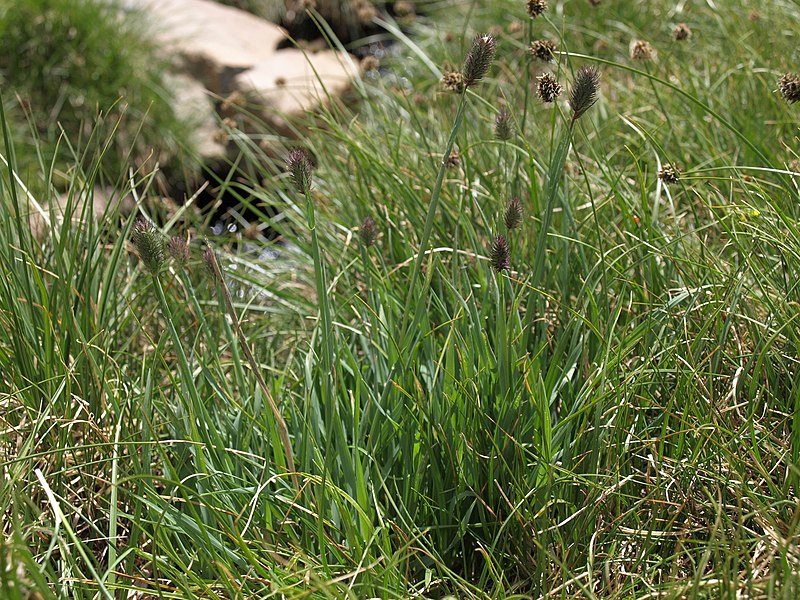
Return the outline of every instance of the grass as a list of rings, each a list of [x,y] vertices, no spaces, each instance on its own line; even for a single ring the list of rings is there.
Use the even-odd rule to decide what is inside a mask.
[[[171,92],[162,75],[171,66],[150,40],[149,25],[142,13],[127,9],[124,20],[119,17],[119,3],[94,0],[1,0],[0,5],[0,35],[11,50],[0,57],[0,79],[3,83],[7,119],[16,129],[17,169],[28,179],[38,185],[42,171],[51,166],[59,168],[49,179],[62,190],[69,187],[76,174],[71,163],[77,151],[70,145],[85,148],[100,138],[111,146],[103,152],[98,184],[114,187],[121,185],[110,175],[141,167],[151,170],[158,164],[175,170],[186,163],[185,154],[191,154],[189,130],[191,126],[176,116],[172,108]],[[82,164],[83,169],[88,170],[99,165]]]
[[[5,125],[0,221],[0,406],[3,529],[0,586],[6,598],[541,598],[792,598],[798,594],[800,391],[797,363],[798,272],[800,268],[798,110],[775,93],[778,78],[797,64],[797,4],[774,1],[755,18],[747,2],[732,0],[723,8],[687,4],[684,13],[650,2],[558,3],[528,25],[523,2],[472,3],[466,16],[451,3],[430,7],[380,78],[364,77],[358,105],[326,109],[300,144],[315,158],[312,185],[297,192],[282,166],[243,141],[244,162],[262,165],[263,176],[234,191],[278,209],[271,225],[291,243],[276,248],[280,261],[217,244],[203,267],[197,242],[187,265],[169,259],[150,272],[129,245],[143,226],[115,217],[55,220],[45,240],[32,239],[25,217],[28,201],[13,160],[14,130]],[[475,34],[498,27],[498,53],[486,79],[460,95],[443,92],[438,81],[445,64],[460,66]],[[556,105],[538,103],[533,86],[540,67],[525,54],[529,40],[544,37],[559,40],[558,62],[548,65],[566,90]],[[68,207],[86,207],[107,143],[73,147]],[[566,100],[580,66],[601,70],[601,100],[575,121]],[[115,191],[147,200],[154,174],[140,169]],[[488,262],[497,233],[509,238],[510,268],[496,273]],[[633,62],[627,53],[631,39],[647,39],[659,53],[655,62]],[[500,104],[508,108],[518,132],[507,142],[493,137]],[[520,197],[525,214],[521,228],[507,231],[502,214],[512,196]],[[158,214],[153,243],[187,231]],[[380,231],[375,245],[362,244],[357,228],[370,215]],[[54,187],[51,167],[38,173],[43,205]],[[694,33],[686,42],[672,42],[671,29],[684,20]],[[667,164],[681,168],[677,183],[665,184],[657,174]],[[288,430],[292,453],[287,452],[280,417]],[[457,144],[460,160],[444,160]]]

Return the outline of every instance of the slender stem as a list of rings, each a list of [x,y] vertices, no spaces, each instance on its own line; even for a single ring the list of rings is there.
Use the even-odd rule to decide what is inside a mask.
[[[332,323],[327,293],[326,278],[321,256],[318,234],[316,226],[314,206],[309,190],[304,188],[304,194],[306,201],[306,212],[307,222],[311,235],[311,246],[315,277],[316,291],[320,308],[322,351],[322,364],[327,377],[331,377],[333,373],[333,354]]]
[[[414,292],[416,283],[421,271],[422,263],[426,255],[427,248],[432,231],[443,185],[445,173],[447,168],[447,161],[464,118],[467,93],[466,89],[461,96],[455,120],[444,152],[441,161],[438,173],[429,204],[424,227],[420,241],[419,250],[411,274],[411,278],[404,303],[403,318],[400,330],[401,343],[406,334],[406,328],[408,324],[409,313],[416,313],[416,304],[412,312],[412,300],[415,296]],[[419,303],[425,294],[419,294],[415,297]]]
[[[284,451],[287,466],[292,478],[292,483],[297,491],[300,487],[293,457],[293,453],[286,423],[264,379],[259,366],[251,350],[248,342],[241,328],[240,323],[235,311],[229,289],[226,285],[216,254],[209,244],[207,248],[211,266],[215,274],[215,278],[220,285],[228,314],[231,319],[233,327],[246,358],[256,378],[258,384],[273,414]]]

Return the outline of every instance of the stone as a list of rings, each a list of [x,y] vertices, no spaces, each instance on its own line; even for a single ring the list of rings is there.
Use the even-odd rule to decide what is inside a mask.
[[[359,68],[349,55],[330,50],[309,54],[295,48],[287,48],[276,52],[268,59],[235,76],[235,87],[251,100],[250,105],[261,106],[262,117],[275,127],[282,128],[288,118],[295,117],[328,103],[330,99],[342,96],[348,91],[352,77],[358,74]]]
[[[164,77],[164,84],[172,93],[175,101],[174,110],[177,117],[191,128],[189,139],[190,147],[202,161],[206,163],[225,158],[226,154],[226,136],[219,124],[212,95],[202,84],[195,79],[187,75],[177,74]]]
[[[348,88],[351,77],[358,73],[358,68],[348,54],[330,50],[304,53],[296,48],[278,49],[279,45],[288,39],[285,31],[278,26],[244,11],[207,0],[126,0],[128,6],[142,10],[150,15],[157,29],[158,41],[178,56],[185,72],[199,81],[213,94],[221,98],[237,92],[245,93],[249,98],[263,98],[263,110],[254,110],[271,123],[274,110],[279,122],[286,117],[299,116],[327,101],[328,97],[344,93]]]
[[[222,95],[230,92],[229,83],[235,73],[249,68],[271,56],[286,37],[285,31],[278,26],[244,11],[208,0],[127,0],[128,5],[144,12],[154,24],[158,42],[164,45],[166,50],[178,55],[186,72],[200,81],[213,93]]]

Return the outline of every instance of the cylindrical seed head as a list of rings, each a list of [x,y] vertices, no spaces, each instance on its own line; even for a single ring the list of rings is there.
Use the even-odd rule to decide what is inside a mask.
[[[497,115],[495,121],[495,138],[501,141],[506,141],[511,139],[514,134],[514,125],[512,121],[510,112],[504,107],[501,107]]]
[[[365,247],[370,247],[376,242],[378,235],[378,228],[376,223],[372,217],[368,216],[363,220],[359,230],[360,238]]]
[[[131,236],[131,240],[147,270],[154,274],[158,273],[164,261],[164,243],[160,233],[152,222],[142,219],[138,219],[134,224]]]
[[[483,34],[478,36],[474,39],[472,47],[467,55],[462,71],[465,87],[469,87],[475,84],[485,76],[494,59],[496,48],[496,40],[491,34]]]
[[[510,231],[519,227],[523,221],[523,210],[521,201],[518,197],[514,197],[509,200],[506,206],[504,213],[504,221],[506,228]]]
[[[186,239],[180,236],[173,236],[167,244],[167,253],[182,267],[188,263],[190,256],[190,249]]]
[[[585,66],[580,68],[576,74],[575,80],[570,95],[569,103],[573,113],[573,121],[577,120],[590,108],[595,104],[598,98],[600,75],[599,71],[595,67],[589,66]]]
[[[496,272],[500,272],[510,267],[510,248],[507,239],[502,235],[498,235],[493,238],[490,250],[490,262],[492,267]]]
[[[311,163],[305,150],[301,149],[295,149],[290,152],[287,162],[287,170],[297,191],[304,193],[310,189],[312,181],[312,168]]]

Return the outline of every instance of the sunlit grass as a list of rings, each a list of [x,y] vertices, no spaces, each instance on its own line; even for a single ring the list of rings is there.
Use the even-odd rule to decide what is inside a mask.
[[[313,184],[298,191],[278,160],[238,190],[276,209],[277,260],[217,246],[224,282],[207,270],[196,241],[187,267],[168,259],[151,274],[128,244],[134,218],[55,220],[42,241],[31,236],[24,216],[30,204],[14,173],[11,139],[5,139],[0,220],[0,422],[4,537],[0,551],[0,594],[11,599],[120,597],[215,598],[492,598],[795,597],[797,589],[800,436],[797,315],[800,262],[799,111],[777,93],[777,80],[797,63],[795,3],[773,2],[756,16],[747,2],[685,7],[685,12],[648,2],[552,2],[549,11],[529,24],[523,2],[432,5],[388,60],[380,77],[364,76],[360,102],[326,109],[297,144],[314,156]],[[496,28],[497,56],[485,80],[461,94],[444,91],[434,70],[459,69],[475,35]],[[577,120],[567,100],[581,66],[600,69],[600,99]],[[554,105],[539,103],[534,85],[543,68],[553,72],[565,89]],[[77,166],[68,207],[83,208],[97,176]],[[530,39],[559,40],[555,63],[536,62],[526,53]],[[147,209],[152,174],[137,174],[115,190],[121,197],[133,188]],[[499,233],[509,239],[509,269],[492,269],[492,242]],[[517,131],[509,140],[495,139],[495,119],[504,106]],[[632,39],[650,41],[656,60],[634,62],[629,53]],[[512,196],[522,202],[522,224],[508,231],[503,214]],[[364,245],[358,228],[368,216],[376,222],[376,244]],[[268,164],[256,145],[242,142],[243,163]],[[689,40],[673,41],[673,28],[683,21],[693,30]],[[156,235],[186,235],[173,218]],[[292,447],[288,454],[277,417],[286,421]],[[95,164],[101,157],[76,155],[75,165]]]

